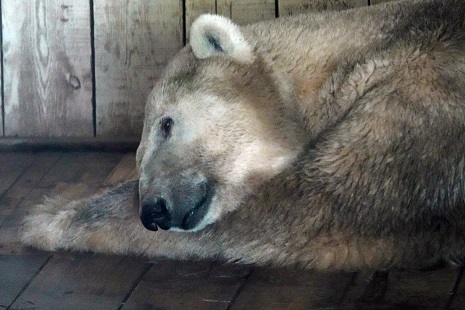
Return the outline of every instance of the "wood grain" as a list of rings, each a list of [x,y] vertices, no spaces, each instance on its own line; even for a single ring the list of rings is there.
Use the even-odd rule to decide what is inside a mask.
[[[4,121],[3,121],[5,116],[4,113],[4,109],[3,96],[0,96],[0,134],[0,138],[4,137]],[[0,60],[0,71],[1,69],[3,73],[3,60]],[[0,89],[2,89],[3,79],[0,79]],[[1,15],[1,11],[0,13]]]
[[[34,279],[30,285],[11,307],[13,309],[25,309],[33,305],[34,309],[117,309],[134,283],[147,269],[149,265],[136,258],[109,256],[98,256],[82,254],[56,254]]]
[[[459,284],[456,294],[453,298],[452,302],[449,308],[452,309],[465,309],[465,276],[464,278],[462,273],[462,278],[460,283]]]
[[[11,166],[16,168],[23,162],[27,162],[27,160],[34,163],[33,166],[29,165],[22,175],[15,181],[14,185],[9,188],[4,195],[0,197],[0,228],[6,219],[6,218],[11,215],[17,206],[32,190],[43,179],[45,175],[49,173],[52,168],[58,161],[61,158],[62,154],[45,152],[38,154],[27,154],[28,158],[23,159],[23,154],[13,154],[14,158],[14,164],[11,160]],[[0,174],[4,179],[10,179],[13,174],[12,172],[2,171]]]
[[[383,300],[385,304],[400,308],[417,307],[439,309],[443,308],[447,303],[452,287],[457,275],[457,271],[451,268],[446,268],[433,271],[406,271],[390,272],[388,288]]]
[[[284,1],[279,1],[279,16],[285,16],[294,15],[312,11],[335,10],[339,10],[351,8],[364,6],[368,5],[368,0],[288,0]]]
[[[96,84],[96,92],[97,136],[116,136],[121,137],[140,136],[143,122],[144,110],[146,99],[161,71],[168,61],[182,46],[183,41],[181,1],[177,0],[154,1],[148,0],[135,1],[117,0],[113,1],[103,0],[94,0],[95,23]]]
[[[204,310],[222,310],[227,309],[238,289],[249,273],[249,268],[245,266],[221,265],[209,262],[199,262],[173,261],[157,260],[149,271],[141,281],[122,309],[124,310],[135,309]]]
[[[374,5],[386,2],[391,2],[396,0],[370,0],[370,4],[373,5]]]
[[[312,271],[281,269],[260,268],[256,269],[239,295],[231,309],[237,310],[248,309],[262,310],[273,309],[332,309],[336,307],[338,303],[342,298],[352,279],[353,275],[350,273],[320,273]]]
[[[264,20],[275,18],[275,0],[217,0],[217,14],[229,17],[230,18],[237,23],[242,25]]]
[[[124,155],[120,153],[83,152],[85,153],[75,152],[65,155],[37,186],[37,188],[55,189],[60,185],[65,189],[73,185],[81,185],[90,189],[81,196],[95,192]],[[75,198],[73,194],[68,194],[73,195],[68,198]],[[57,191],[62,191],[59,187]]]
[[[0,268],[1,272],[0,279],[0,286],[1,290],[0,297],[0,309],[7,309],[24,287],[39,270],[47,260],[49,254],[42,254],[44,255],[24,256],[0,255]]]
[[[448,302],[457,274],[457,270],[449,267],[444,267],[439,269],[423,271],[417,270],[393,271],[389,272],[387,283],[383,291],[374,292],[371,297],[380,297],[378,298],[366,298],[367,293],[373,283],[371,273],[365,272],[359,274],[349,289],[340,307],[345,309],[354,305],[356,309],[370,310],[380,309],[444,309]],[[464,294],[459,289],[458,294],[455,298],[453,305],[462,298],[463,299]],[[460,305],[449,309],[465,309],[465,304]]]
[[[136,166],[135,153],[127,153],[115,167],[108,176],[102,184],[102,188],[108,188],[119,184],[126,181],[137,178],[137,171]]]
[[[34,160],[34,156],[31,154],[19,154],[12,152],[7,152],[3,153],[0,153],[0,199],[3,199],[3,195],[21,176],[31,164]]]
[[[89,0],[38,0],[33,2],[26,0],[2,1],[4,68],[5,136],[93,136],[92,107],[92,81],[90,35],[90,13]]]

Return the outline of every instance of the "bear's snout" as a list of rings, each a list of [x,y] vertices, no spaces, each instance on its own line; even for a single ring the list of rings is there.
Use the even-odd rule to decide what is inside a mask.
[[[193,230],[204,218],[209,208],[213,196],[214,188],[213,183],[204,179],[200,182],[186,182],[180,181],[171,183],[170,189],[165,191],[158,191],[158,195],[151,195],[142,199],[140,207],[140,218],[145,228],[152,231],[157,231],[159,227],[164,230],[168,230],[174,228],[185,230]]]
[[[170,228],[171,222],[171,216],[166,206],[166,201],[162,198],[156,198],[154,199],[149,199],[144,201],[141,206],[140,218],[145,228],[153,231],[157,231],[159,226],[162,229],[167,230]]]

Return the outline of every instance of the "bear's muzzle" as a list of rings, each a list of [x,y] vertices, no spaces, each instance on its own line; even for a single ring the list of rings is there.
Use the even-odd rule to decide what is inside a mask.
[[[193,230],[203,220],[208,211],[214,192],[214,187],[212,182],[207,181],[203,181],[196,184],[183,185],[178,183],[175,190],[169,191],[172,195],[154,195],[142,199],[140,209],[140,219],[145,228],[152,231],[156,231],[159,229],[168,230],[172,228],[178,228],[184,230]]]

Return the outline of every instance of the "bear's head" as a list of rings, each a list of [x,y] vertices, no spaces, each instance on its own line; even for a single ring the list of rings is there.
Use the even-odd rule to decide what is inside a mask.
[[[191,29],[190,43],[170,62],[148,98],[142,140],[137,153],[137,160],[140,177],[140,216],[145,227],[151,230],[164,229],[188,231],[196,231],[218,220],[225,214],[234,210],[263,183],[279,173],[293,162],[304,146],[305,132],[301,124],[290,86],[286,84],[285,79],[268,64],[263,53],[249,40],[253,36],[247,28],[242,29],[226,18],[213,15],[203,15],[194,22]]]

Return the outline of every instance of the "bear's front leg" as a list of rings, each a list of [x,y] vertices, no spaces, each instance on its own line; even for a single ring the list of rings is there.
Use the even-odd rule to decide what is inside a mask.
[[[129,181],[108,191],[81,200],[71,201],[65,201],[59,198],[46,201],[25,218],[21,237],[23,243],[42,249],[51,251],[60,250],[73,250],[125,254],[138,254],[150,256],[163,256],[173,258],[201,257],[203,258],[216,257],[220,251],[220,248],[207,232],[191,233],[181,233],[161,231],[154,233],[145,229],[140,222],[138,212],[138,181]]]

